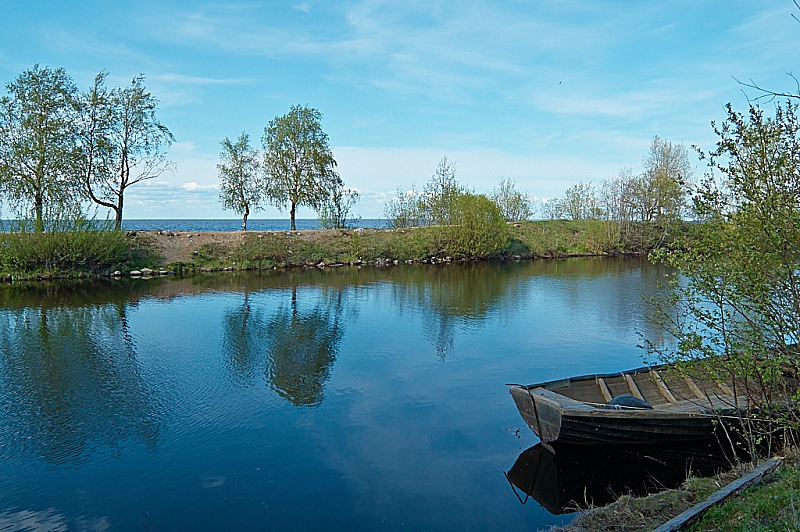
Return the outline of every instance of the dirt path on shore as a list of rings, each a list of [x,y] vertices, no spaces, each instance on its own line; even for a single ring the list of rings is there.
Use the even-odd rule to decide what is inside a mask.
[[[219,244],[227,246],[233,246],[242,242],[247,235],[274,234],[274,232],[262,231],[213,231],[191,232],[169,231],[138,231],[135,236],[147,238],[152,241],[153,250],[164,259],[164,265],[173,262],[192,262],[194,258],[194,252],[204,244]],[[314,241],[314,240],[330,238],[339,231],[335,230],[303,230],[289,233],[299,239]]]

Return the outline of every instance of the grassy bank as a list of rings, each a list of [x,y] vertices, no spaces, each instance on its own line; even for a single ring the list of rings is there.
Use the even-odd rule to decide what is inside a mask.
[[[630,253],[642,250],[621,244],[616,226],[600,221],[558,221],[510,223],[499,230],[465,229],[458,227],[428,227],[397,229],[349,229],[279,232],[182,233],[161,231],[132,235],[117,231],[83,231],[40,233],[0,233],[0,278],[6,280],[48,277],[101,276],[117,271],[124,273],[145,267],[154,269],[165,268],[182,273],[190,273],[197,270],[286,268],[338,264],[429,262],[545,258]]]
[[[609,238],[607,225],[602,222],[555,221],[551,222],[525,222],[507,226],[505,235],[492,235],[500,240],[495,244],[464,242],[464,236],[446,227],[429,227],[383,230],[368,229],[289,232],[253,232],[225,242],[199,244],[188,262],[166,265],[181,270],[196,268],[263,268],[365,263],[391,263],[542,258],[611,254],[631,251]],[[470,247],[481,251],[469,252]]]
[[[146,240],[128,237],[125,232],[109,230],[77,230],[75,231],[0,233],[0,280],[5,281],[42,278],[63,278],[107,275],[118,268],[126,268],[129,264],[138,263],[155,265],[159,258],[153,254],[149,244]]]
[[[754,486],[712,508],[686,529],[694,532],[716,530],[749,532],[756,531],[800,530],[800,456],[797,449],[792,449],[780,467]],[[742,465],[715,477],[703,478],[691,477],[678,489],[668,490],[645,497],[638,498],[624,495],[615,502],[604,507],[591,509],[581,514],[568,526],[552,528],[554,532],[578,532],[602,530],[627,531],[652,530],[696,504],[701,502],[752,468],[748,465]]]

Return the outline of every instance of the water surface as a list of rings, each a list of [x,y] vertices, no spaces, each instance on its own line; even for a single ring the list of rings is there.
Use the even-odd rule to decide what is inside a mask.
[[[587,373],[621,370],[641,365],[640,334],[659,337],[645,317],[645,299],[655,294],[664,271],[636,258],[588,258],[503,264],[490,264],[218,274],[188,279],[119,280],[96,283],[4,287],[0,295],[0,529],[95,529],[144,530],[301,529],[395,530],[532,529],[569,520],[534,504],[521,505],[504,475],[523,451],[538,442],[517,412],[504,383],[528,383]]]
[[[123,228],[129,230],[143,230],[147,231],[160,230],[185,231],[239,231],[241,227],[241,219],[132,219],[123,221]],[[249,219],[247,225],[248,231],[288,231],[291,226],[289,217],[282,219]],[[387,228],[387,221],[378,219],[358,219],[348,223],[348,226],[367,228]],[[318,219],[296,219],[296,230],[313,230],[321,228]]]

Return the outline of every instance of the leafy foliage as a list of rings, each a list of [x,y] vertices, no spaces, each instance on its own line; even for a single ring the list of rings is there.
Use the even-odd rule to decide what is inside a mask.
[[[677,350],[661,355],[684,360],[711,359],[716,370],[754,379],[769,389],[784,368],[800,364],[796,347],[800,337],[800,179],[800,133],[795,105],[777,106],[774,117],[767,117],[762,109],[753,106],[745,116],[728,107],[728,117],[722,125],[714,128],[719,139],[715,150],[703,156],[708,160],[710,173],[694,195],[694,206],[703,223],[696,225],[691,245],[670,251],[663,250],[655,256],[678,268],[687,282],[674,286],[673,301],[681,313],[664,314],[665,324],[677,340]]]
[[[462,194],[454,201],[451,217],[453,224],[448,227],[450,239],[449,245],[451,253],[457,258],[484,258],[499,254],[504,248],[508,241],[508,228],[505,219],[499,206],[484,195]]]
[[[384,211],[384,215],[387,220],[390,227],[397,228],[405,228],[425,226],[428,218],[425,213],[425,202],[421,200],[420,193],[413,187],[406,191],[399,187],[395,194],[395,198],[387,203]]]
[[[692,181],[692,171],[685,146],[673,144],[656,136],[652,141],[649,154],[644,158],[645,171],[637,176],[629,169],[622,169],[617,178],[606,180],[597,188],[591,183],[578,183],[567,189],[563,197],[554,198],[544,204],[544,214],[548,219],[591,220],[607,220],[608,237],[617,239],[622,246],[630,249],[647,250],[663,245],[669,245],[680,230],[682,223],[690,214],[687,199]]]
[[[644,160],[645,171],[641,178],[634,181],[633,210],[638,211],[641,222],[669,222],[679,220],[683,218],[686,201],[686,187],[690,183],[692,171],[688,159],[687,151],[683,145],[674,145],[670,142],[655,136],[651,144],[650,152]]]
[[[445,154],[439,162],[435,173],[426,185],[421,199],[422,203],[420,209],[426,221],[425,225],[450,225],[454,223],[454,217],[457,210],[456,203],[461,195],[465,194],[465,189],[456,182],[455,163],[450,163]]]
[[[0,193],[20,218],[31,218],[37,231],[45,230],[50,221],[82,217],[87,199],[114,212],[116,229],[121,225],[125,190],[129,186],[161,174],[169,165],[162,150],[174,140],[171,134],[156,118],[157,100],[144,90],[143,76],[136,76],[128,88],[110,90],[105,86],[106,73],[100,72],[87,92],[80,93],[65,70],[35,67],[25,71],[8,86],[9,95],[0,99]]]
[[[106,87],[105,82],[107,76],[106,72],[100,72],[95,78],[93,84],[88,91],[80,95],[78,103],[80,110],[77,121],[77,128],[78,144],[75,163],[77,172],[87,195],[99,205],[101,200],[97,200],[95,194],[95,187],[100,183],[112,180],[117,169],[115,162],[115,147],[114,143],[115,111],[112,92]]]
[[[9,96],[0,97],[0,192],[21,217],[32,216],[36,231],[45,230],[45,219],[63,211],[63,206],[74,204],[79,193],[79,184],[73,177],[73,157],[77,144],[74,125],[77,114],[77,89],[72,80],[62,68],[52,69],[35,65],[32,69],[26,70],[13,82],[7,86]]]
[[[513,180],[503,178],[497,187],[490,197],[500,208],[503,216],[508,222],[515,222],[530,219],[533,214],[533,210],[530,199],[517,189]]]
[[[295,231],[295,215],[297,206],[304,205],[318,210],[330,195],[342,186],[342,181],[335,171],[336,163],[329,145],[328,135],[321,128],[321,114],[318,110],[304,106],[294,105],[286,115],[272,119],[264,130],[263,142],[265,167],[267,178],[267,196],[277,208],[282,208],[288,204],[290,208],[291,229]]]
[[[396,198],[387,204],[385,212],[391,226],[397,228],[424,226],[434,226],[427,234],[433,238],[433,247],[460,258],[484,258],[499,253],[508,241],[508,230],[500,206],[484,195],[476,195],[469,192],[457,182],[455,174],[455,165],[444,156],[440,161],[432,178],[426,185],[422,194],[417,193],[413,188],[408,192],[398,191]]]
[[[339,186],[323,203],[319,212],[319,220],[321,227],[326,229],[343,228],[355,225],[359,219],[352,217],[352,209],[359,197],[359,193],[354,190],[349,190]]]
[[[593,184],[589,183],[579,183],[570,187],[566,190],[563,198],[553,198],[545,205],[549,219],[590,220],[594,220],[602,218],[602,212],[598,205],[597,191]]]
[[[125,192],[129,186],[160,176],[172,164],[166,159],[165,150],[175,139],[167,127],[160,123],[156,116],[159,101],[146,91],[143,75],[136,76],[127,88],[108,91],[104,85],[105,74],[101,73],[95,80],[95,84],[84,99],[83,112],[85,122],[83,151],[84,179],[88,196],[97,204],[112,210],[115,214],[115,227],[119,230],[122,222]]]
[[[249,136],[243,132],[234,144],[227,136],[222,142],[222,149],[217,167],[220,180],[220,198],[223,208],[232,210],[242,216],[242,231],[247,230],[247,218],[251,212],[261,208],[261,203],[265,196],[264,184],[260,177],[260,155],[249,145]]]

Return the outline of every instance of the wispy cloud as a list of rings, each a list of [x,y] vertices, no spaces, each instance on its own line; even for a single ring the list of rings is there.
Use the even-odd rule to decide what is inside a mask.
[[[724,103],[748,104],[734,77],[778,89],[796,89],[785,73],[797,66],[794,43],[800,41],[800,26],[791,16],[795,5],[765,6],[731,1],[724,10],[701,2],[649,3],[541,0],[537,2],[466,0],[455,5],[444,0],[370,0],[263,2],[248,0],[191,3],[163,0],[137,12],[98,0],[85,16],[58,4],[43,8],[20,2],[8,6],[24,27],[0,45],[0,70],[9,82],[34,58],[42,64],[66,67],[80,86],[87,86],[97,70],[108,69],[110,85],[126,85],[138,72],[145,72],[148,90],[161,102],[159,117],[179,139],[167,155],[177,163],[177,172],[135,188],[130,203],[179,210],[183,199],[202,209],[220,210],[217,196],[219,139],[248,130],[255,144],[269,118],[285,111],[288,103],[307,103],[322,110],[344,183],[362,192],[359,209],[375,209],[400,187],[424,186],[444,153],[457,163],[459,180],[483,193],[508,176],[537,197],[560,195],[571,183],[609,178],[627,165],[637,171],[653,134],[685,144],[714,145],[709,121],[724,118]],[[123,21],[127,31],[121,32],[109,21]]]
[[[215,191],[219,189],[219,186],[216,184],[199,184],[193,181],[191,182],[183,183],[181,186],[183,190],[191,192],[195,192],[200,191],[202,192]]]
[[[167,83],[179,85],[194,86],[227,85],[237,85],[241,84],[252,83],[253,79],[245,78],[219,79],[186,75],[174,73],[159,73],[149,76],[150,80],[162,83]]]

